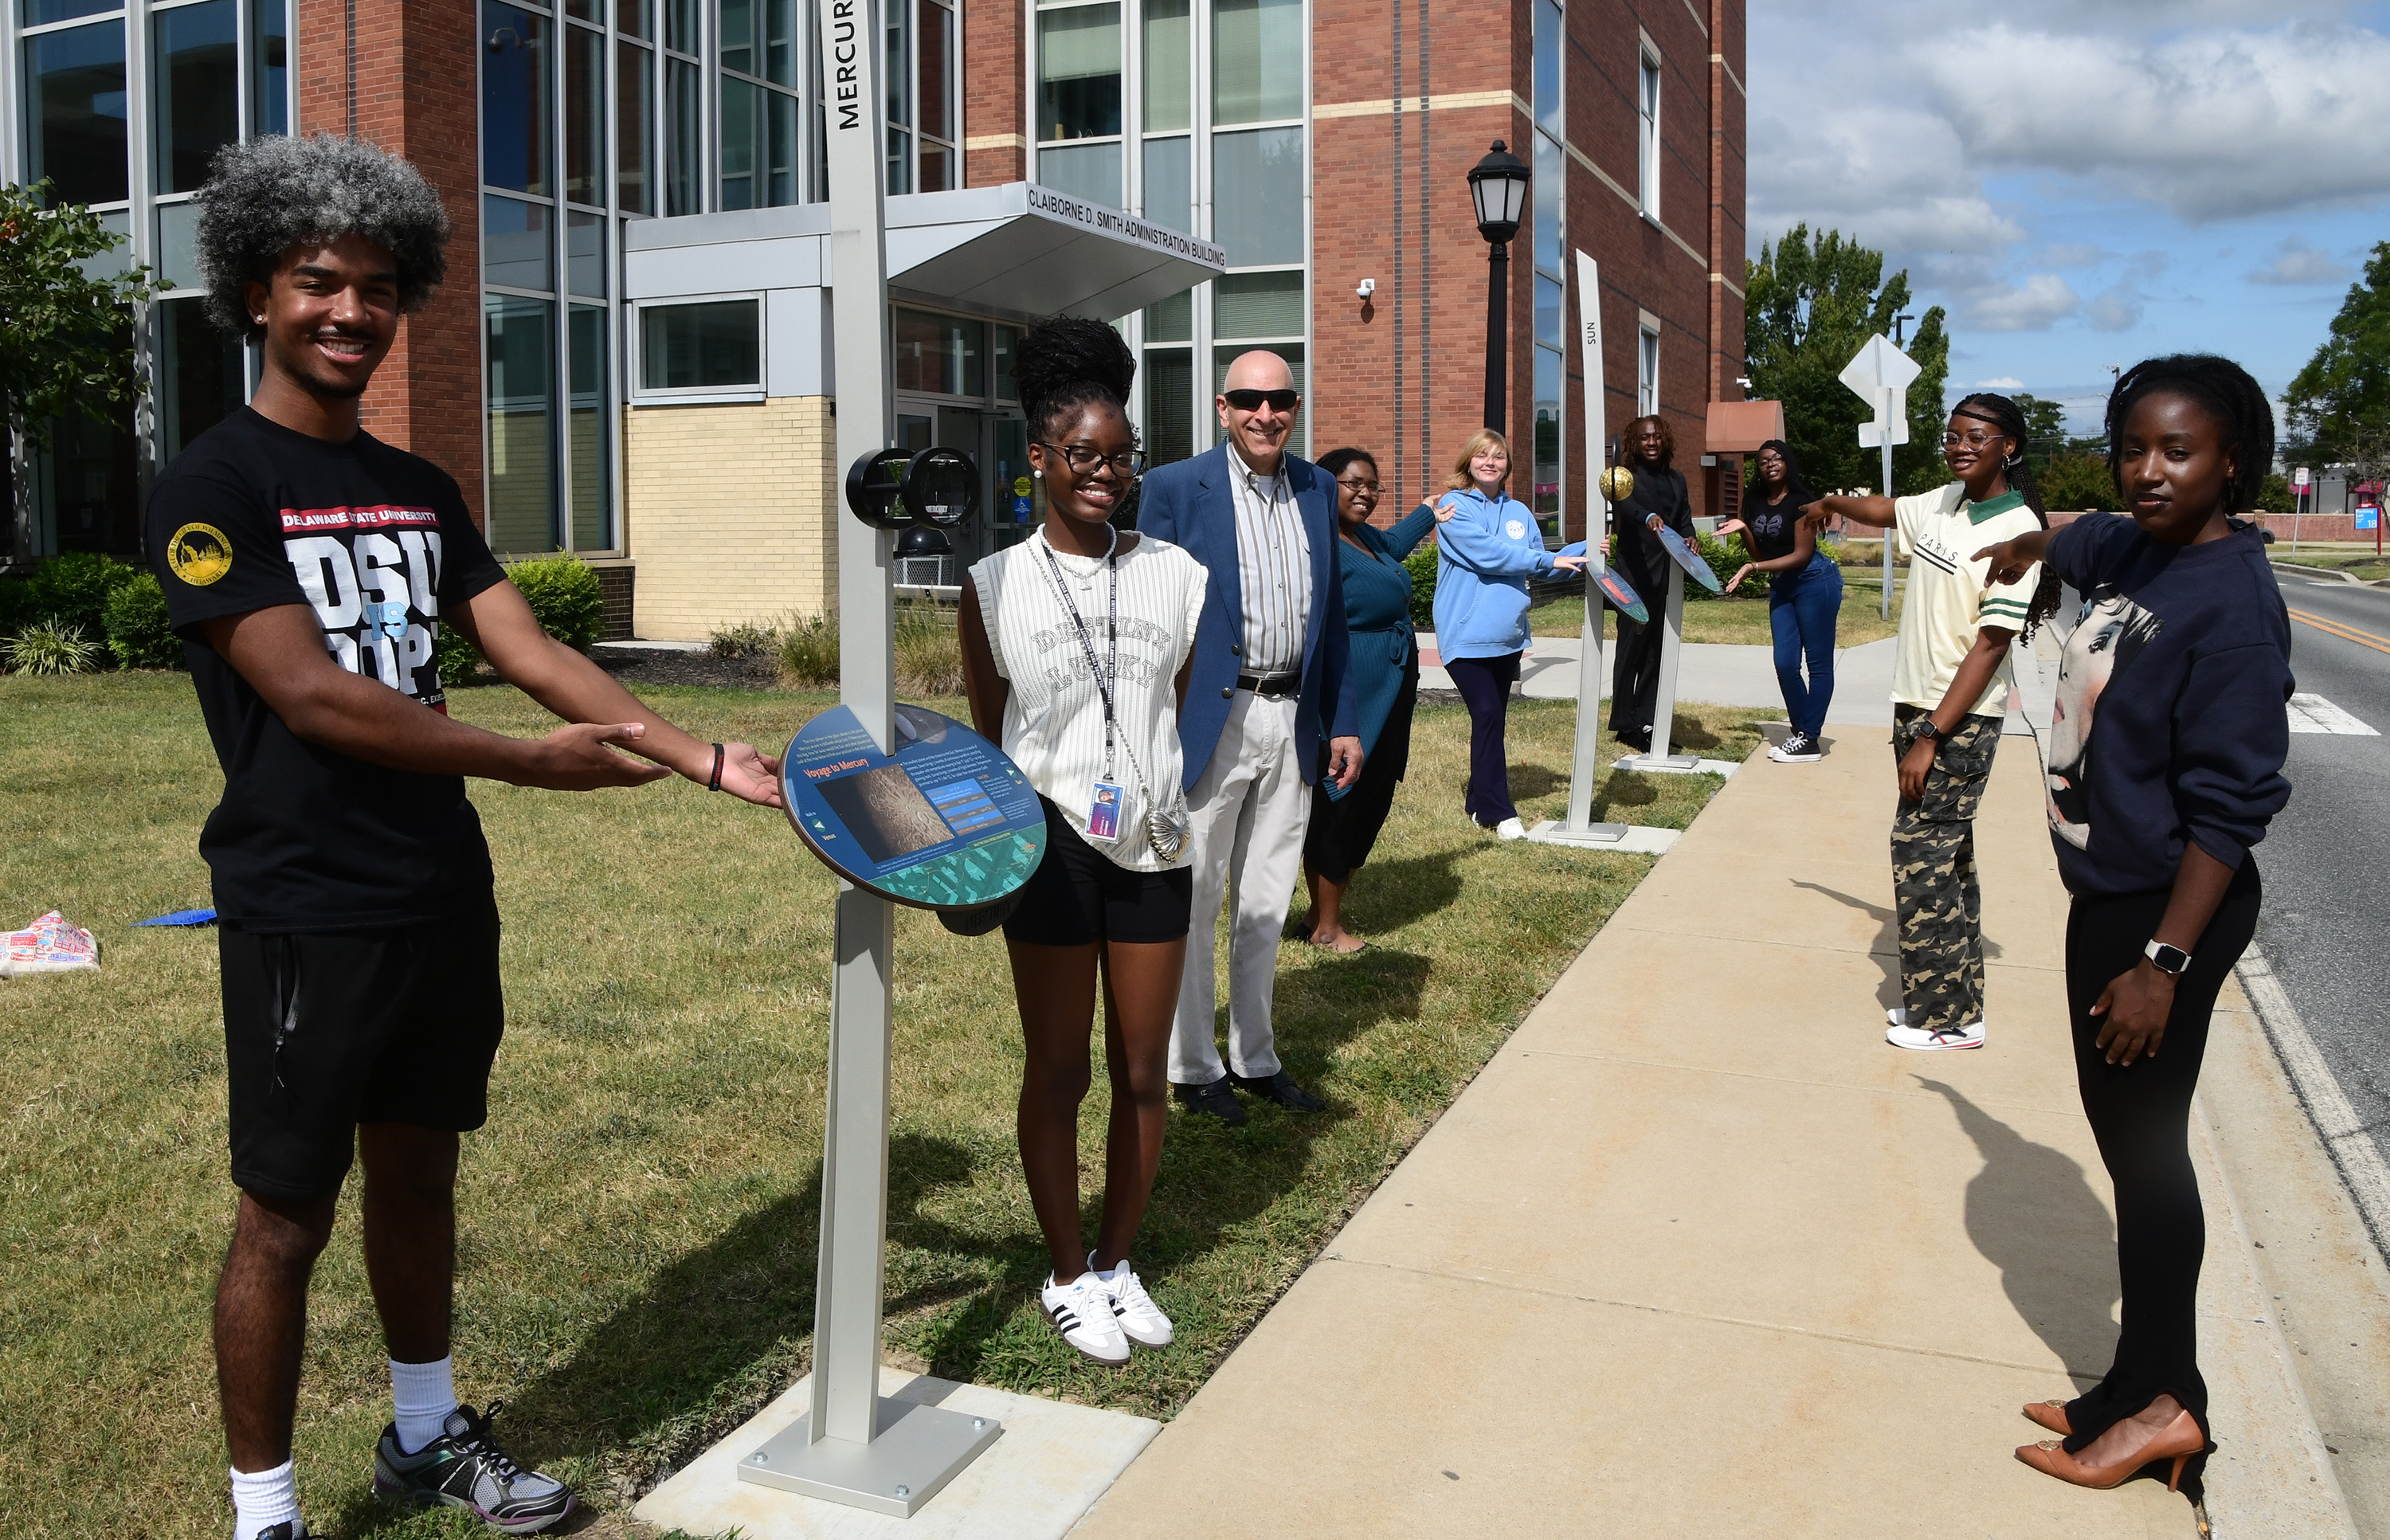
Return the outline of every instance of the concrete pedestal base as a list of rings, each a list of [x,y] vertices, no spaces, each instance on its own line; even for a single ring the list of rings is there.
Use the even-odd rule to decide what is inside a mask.
[[[735,1529],[746,1540],[1060,1540],[1160,1430],[1160,1423],[1146,1418],[919,1376],[882,1367],[879,1389],[883,1396],[1001,1424],[1002,1434],[909,1519],[867,1511],[739,1480],[738,1464],[808,1414],[811,1378],[801,1379],[756,1417],[708,1450],[637,1504],[633,1514],[643,1522],[703,1537]]]
[[[1596,824],[1582,831],[1573,831],[1561,820],[1543,820],[1529,830],[1526,837],[1530,841],[1587,849],[1656,854],[1664,853],[1678,839],[1680,831],[1646,827],[1613,824]]]

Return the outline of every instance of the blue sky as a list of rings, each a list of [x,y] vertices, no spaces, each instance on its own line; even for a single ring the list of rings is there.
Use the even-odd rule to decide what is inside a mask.
[[[2239,359],[2277,396],[2312,353],[2374,243],[2390,237],[2390,3],[2239,0],[2013,0],[1990,7],[1935,0],[1754,0],[1750,9],[1751,253],[1797,222],[1840,229],[1886,251],[1889,266],[1907,267],[1921,301],[1950,311],[1953,387],[2025,390],[2066,402],[2077,430],[2095,428],[2113,368],[2164,351],[2215,351]]]

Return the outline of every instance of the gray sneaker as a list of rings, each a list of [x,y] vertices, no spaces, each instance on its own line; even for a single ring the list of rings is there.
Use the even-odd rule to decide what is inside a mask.
[[[374,1486],[383,1495],[421,1505],[469,1508],[495,1528],[511,1535],[537,1533],[559,1521],[572,1511],[575,1501],[571,1490],[553,1478],[522,1469],[498,1447],[489,1427],[501,1404],[493,1403],[486,1417],[465,1405],[448,1415],[442,1435],[413,1455],[401,1451],[394,1424],[386,1427],[376,1450]]]

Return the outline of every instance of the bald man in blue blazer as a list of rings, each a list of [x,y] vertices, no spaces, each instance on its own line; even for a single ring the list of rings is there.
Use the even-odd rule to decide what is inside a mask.
[[[1210,573],[1180,724],[1194,869],[1191,924],[1168,1068],[1176,1097],[1192,1110],[1239,1126],[1246,1120],[1238,1090],[1305,1112],[1326,1106],[1287,1074],[1276,1051],[1272,1019],[1276,956],[1301,862],[1322,738],[1328,740],[1327,773],[1349,787],[1363,764],[1336,536],[1337,489],[1331,477],[1285,449],[1302,405],[1290,367],[1277,353],[1258,349],[1232,361],[1214,404],[1227,441],[1205,454],[1150,471],[1139,493],[1138,530],[1187,549]],[[1224,1066],[1215,1032],[1214,926],[1225,890],[1232,892],[1228,1051]]]

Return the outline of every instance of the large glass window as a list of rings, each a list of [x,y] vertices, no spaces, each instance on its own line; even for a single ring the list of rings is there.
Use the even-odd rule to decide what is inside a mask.
[[[279,135],[289,133],[289,109],[287,18],[281,0],[269,0],[254,7],[251,60],[252,102],[251,133],[259,135]]]
[[[1214,135],[1214,238],[1226,249],[1231,267],[1303,262],[1304,254],[1304,135],[1300,127],[1225,132]]]
[[[215,327],[205,316],[202,299],[194,297],[169,299],[160,303],[160,342],[157,387],[161,460],[170,460],[192,441],[243,404],[245,393],[245,351],[240,340]]]
[[[601,205],[605,202],[606,108],[604,71],[605,39],[603,32],[578,24],[563,28],[565,60],[564,168],[564,195],[570,200],[586,205]]]
[[[124,200],[129,195],[125,32],[121,19],[39,35],[24,43],[27,96],[28,181],[50,178],[58,200],[92,204]]]
[[[655,105],[654,55],[650,48],[626,39],[618,43],[616,92],[617,196],[620,208],[626,213],[651,214],[655,212],[653,179]]]
[[[1116,4],[1075,5],[1038,12],[1038,100],[1039,182],[1114,208],[1122,205],[1122,45],[1120,6]]]
[[[760,301],[747,300],[645,305],[639,309],[640,388],[650,391],[706,390],[760,386],[762,352]]]
[[[978,397],[986,394],[983,371],[986,330],[983,323],[963,318],[900,308],[893,311],[894,381],[896,390]]]
[[[550,301],[492,294],[484,299],[488,440],[486,530],[489,545],[502,554],[545,553],[562,545],[555,516],[554,433],[551,401],[555,366],[554,304]]]
[[[1214,0],[1214,122],[1226,124],[1300,119],[1305,110],[1306,26],[1303,0]]]
[[[1647,53],[1640,56],[1638,98],[1638,160],[1639,206],[1644,214],[1656,221],[1660,216],[1660,110],[1661,68],[1658,60]]]
[[[482,143],[483,185],[540,196],[551,196],[550,176],[551,107],[547,40],[550,24],[546,18],[495,0],[483,0],[483,28]]]
[[[612,418],[607,384],[610,370],[608,312],[602,305],[573,304],[570,308],[567,344],[569,378],[567,435],[569,501],[572,513],[571,549],[603,550],[614,546],[611,517]]]
[[[735,209],[778,206],[802,201],[800,100],[795,91],[798,53],[796,0],[720,0],[719,170],[721,208]]]
[[[209,160],[217,148],[238,138],[239,89],[238,0],[209,0],[204,4],[180,6],[154,13],[155,177],[158,193],[194,191],[206,181]]]

